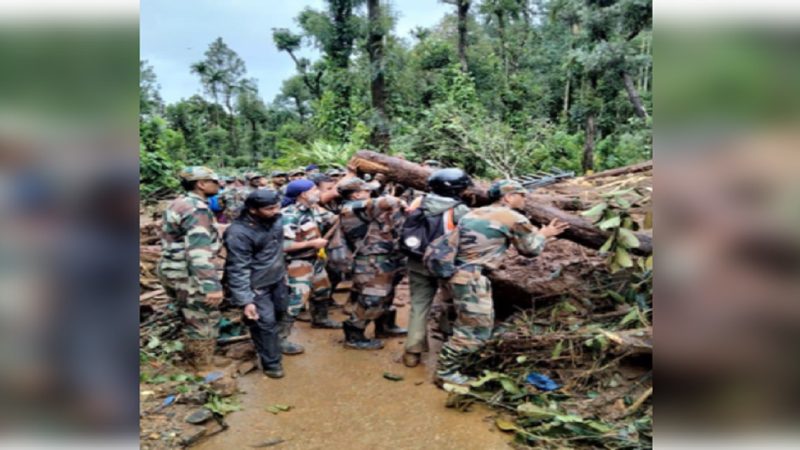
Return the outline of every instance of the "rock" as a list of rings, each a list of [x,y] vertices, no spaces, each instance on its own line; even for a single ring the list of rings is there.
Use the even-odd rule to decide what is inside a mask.
[[[252,371],[256,368],[256,366],[255,362],[251,361],[245,361],[241,363],[240,363],[237,369],[237,373],[241,376],[242,376]]]
[[[205,408],[201,408],[190,413],[185,419],[186,422],[192,424],[196,425],[201,424],[209,420],[213,417],[213,413],[209,410]]]
[[[238,360],[244,360],[253,358],[255,355],[255,349],[253,344],[251,341],[237,343],[230,345],[225,354],[225,357]]]
[[[198,442],[206,433],[206,428],[202,426],[192,425],[181,425],[180,437],[181,443],[185,446],[189,446],[194,444]]]
[[[216,355],[213,359],[213,365],[216,367],[221,368],[226,367],[231,364],[232,360],[230,358],[222,356]]]
[[[237,393],[238,389],[238,381],[228,376],[226,376],[211,383],[211,388],[221,397],[228,397],[233,395]]]
[[[150,434],[149,433],[148,438],[152,440],[156,440],[160,439],[161,435],[157,432],[154,432]]]
[[[187,404],[204,405],[208,400],[208,393],[202,390],[196,389],[180,396],[179,403]]]

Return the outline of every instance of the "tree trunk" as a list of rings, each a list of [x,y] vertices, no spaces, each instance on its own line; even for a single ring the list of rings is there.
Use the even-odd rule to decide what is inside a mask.
[[[287,53],[288,53],[295,64],[297,69],[302,75],[304,83],[308,88],[310,93],[314,96],[316,100],[321,100],[321,92],[319,82],[319,77],[317,77],[316,84],[312,84],[305,67],[301,64],[292,51],[287,49]]]
[[[467,27],[468,13],[470,6],[470,0],[457,0],[458,20],[458,52],[460,64],[462,72],[467,73],[468,71],[468,66],[466,53],[467,45]]]
[[[386,174],[387,180],[420,190],[426,190],[428,176],[433,172],[414,163],[398,158],[366,150],[357,151],[348,166],[361,172],[374,174],[379,173]],[[599,249],[609,237],[610,233],[599,229],[583,218],[569,214],[553,206],[543,205],[537,201],[541,198],[534,194],[529,194],[526,200],[525,211],[528,218],[536,225],[541,226],[545,225],[555,218],[568,223],[571,227],[561,237],[590,248]],[[490,203],[485,184],[478,182],[468,190],[465,196],[472,206],[478,206],[485,205]],[[635,233],[640,242],[640,248],[632,249],[633,253],[640,255],[648,255],[652,253],[652,238],[648,235],[641,233]]]
[[[649,160],[638,164],[617,168],[604,171],[600,172],[584,177],[584,179],[594,179],[604,177],[615,176],[652,170],[653,166],[653,161]]]
[[[388,120],[386,112],[386,99],[384,71],[383,32],[381,25],[381,13],[379,0],[367,0],[369,26],[368,49],[371,71],[371,103],[375,113],[377,123],[373,124],[369,143],[374,147],[385,153],[389,152],[390,136],[388,130]]]
[[[254,166],[257,165],[258,154],[257,137],[257,124],[254,120],[250,122],[251,126],[251,142],[252,162]]]
[[[497,18],[498,24],[498,32],[500,40],[500,53],[501,59],[503,66],[504,74],[506,82],[508,81],[509,71],[508,54],[507,56],[506,46],[505,19],[503,10],[499,8],[494,12]]]
[[[629,75],[626,71],[622,70],[621,73],[624,83],[629,99],[633,106],[635,112],[638,117],[644,119],[648,117],[648,115],[644,107],[638,92],[635,87],[633,81]]]
[[[230,96],[226,94],[226,106],[228,110],[229,116],[229,127],[233,153],[234,155],[238,155],[239,146],[235,123],[235,114],[230,102]]]
[[[563,114],[565,119],[568,117],[569,111],[570,94],[571,82],[571,74],[568,70],[564,93],[563,110]]]
[[[585,131],[585,140],[582,161],[582,168],[584,173],[593,170],[593,153],[595,144],[594,141],[596,130],[595,123],[594,112],[589,112],[586,120]]]

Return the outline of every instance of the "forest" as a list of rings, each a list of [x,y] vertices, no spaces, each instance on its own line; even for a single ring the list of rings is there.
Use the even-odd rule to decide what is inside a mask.
[[[326,0],[322,9],[305,8],[287,27],[271,29],[273,45],[295,65],[297,73],[283,81],[279,94],[271,100],[262,98],[244,60],[221,37],[211,40],[203,58],[185,69],[196,76],[203,92],[173,103],[163,102],[157,77],[147,60],[140,61],[140,155],[141,191],[144,198],[158,196],[176,188],[175,171],[183,164],[205,164],[229,176],[247,170],[271,170],[315,163],[324,166],[346,163],[357,150],[368,149],[418,162],[433,158],[484,178],[515,176],[555,169],[585,174],[652,159],[652,0],[439,0],[453,7],[433,28],[416,27],[408,38],[396,34],[399,3],[374,0]],[[317,49],[319,57],[313,61],[298,55],[304,47]]]

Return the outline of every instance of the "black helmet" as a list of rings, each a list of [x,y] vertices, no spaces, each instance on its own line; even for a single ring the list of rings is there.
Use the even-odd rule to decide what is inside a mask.
[[[447,197],[458,197],[462,191],[472,185],[472,180],[463,170],[456,168],[447,168],[437,170],[430,175],[427,182],[429,189],[436,194]]]

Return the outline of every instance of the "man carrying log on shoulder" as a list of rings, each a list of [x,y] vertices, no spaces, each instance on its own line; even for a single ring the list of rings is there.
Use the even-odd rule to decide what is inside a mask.
[[[453,335],[443,347],[439,355],[436,382],[440,385],[446,383],[463,385],[472,380],[458,372],[458,364],[464,355],[479,350],[492,334],[494,323],[494,313],[491,284],[484,272],[496,267],[512,244],[521,255],[532,257],[541,253],[548,238],[558,236],[568,228],[567,224],[555,219],[537,231],[526,217],[518,212],[524,207],[527,191],[520,183],[510,180],[502,180],[493,183],[488,192],[492,205],[473,210],[462,218],[454,232],[459,240],[451,247],[437,247],[437,243],[447,239],[438,239],[431,249],[437,259],[445,261],[451,259],[438,251],[454,252],[454,274],[449,280],[457,313],[453,329]]]

